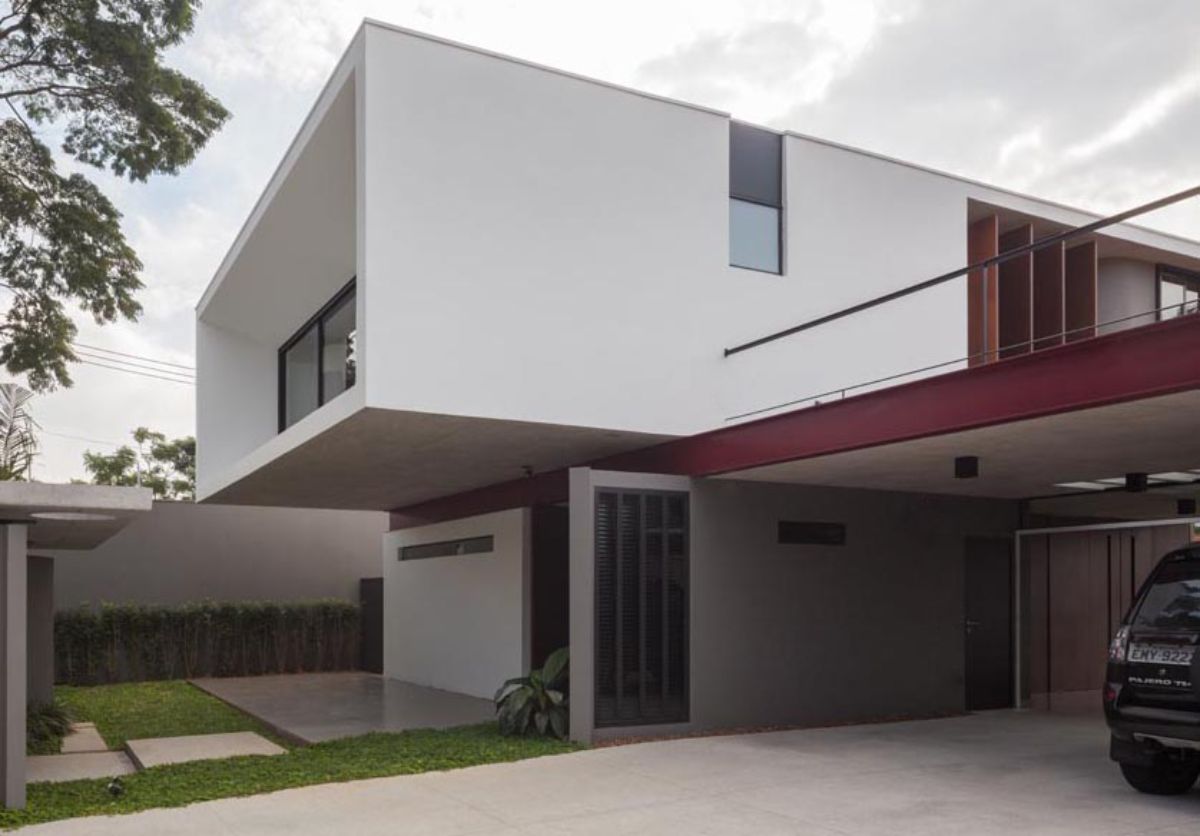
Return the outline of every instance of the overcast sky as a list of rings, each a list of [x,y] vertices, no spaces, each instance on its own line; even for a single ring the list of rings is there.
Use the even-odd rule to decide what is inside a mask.
[[[201,81],[234,113],[231,121],[183,174],[136,185],[93,174],[124,212],[124,229],[145,263],[142,320],[98,328],[81,315],[79,342],[189,365],[193,363],[194,305],[363,16],[371,17],[549,65],[727,110],[739,118],[825,137],[1096,211],[1114,211],[1200,182],[1200,3],[1195,0],[1055,0],[1051,3],[1022,0],[844,0],[717,2],[682,0],[375,2],[352,0],[207,0],[193,38],[170,56],[171,63]],[[33,406],[44,431],[35,477],[50,482],[82,477],[81,452],[111,449],[141,424],[178,436],[194,432],[192,387],[77,365],[74,388],[38,398]],[[1200,205],[1162,212],[1147,223],[1200,239]]]

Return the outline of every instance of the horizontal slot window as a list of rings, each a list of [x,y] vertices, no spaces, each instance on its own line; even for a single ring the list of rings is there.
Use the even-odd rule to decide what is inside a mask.
[[[417,560],[444,557],[487,554],[494,551],[494,539],[492,535],[483,536],[418,545],[401,547],[398,553],[398,557],[400,561]]]

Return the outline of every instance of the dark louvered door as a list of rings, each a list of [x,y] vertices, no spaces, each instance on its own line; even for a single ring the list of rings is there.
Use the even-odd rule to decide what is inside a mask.
[[[595,719],[597,727],[687,721],[688,717],[688,612],[688,496],[684,493],[601,489],[596,493],[595,547],[596,589],[596,642]]]

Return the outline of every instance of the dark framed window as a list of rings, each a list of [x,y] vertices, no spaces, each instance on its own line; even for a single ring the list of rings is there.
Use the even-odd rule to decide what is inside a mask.
[[[356,281],[352,280],[315,314],[279,348],[279,377],[278,430],[282,431],[355,384],[356,376]]]
[[[494,539],[492,535],[486,535],[455,540],[401,547],[398,553],[398,559],[402,561],[416,560],[455,556],[487,554],[494,552]]]
[[[1157,265],[1157,305],[1160,321],[1187,314],[1196,313],[1200,308],[1200,274],[1166,265]]]
[[[746,125],[730,122],[729,258],[731,266],[778,274],[783,273],[782,138],[779,134]]]

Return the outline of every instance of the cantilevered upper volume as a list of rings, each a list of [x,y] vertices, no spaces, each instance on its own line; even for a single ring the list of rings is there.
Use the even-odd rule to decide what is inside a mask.
[[[620,454],[727,426],[729,418],[782,403],[796,408],[947,371],[998,362],[1192,311],[1200,288],[1200,244],[1125,224],[729,358],[724,349],[1095,219],[1088,213],[799,134],[767,131],[714,111],[369,21],[361,26],[197,307],[198,494],[203,500],[257,504],[392,509]]]

